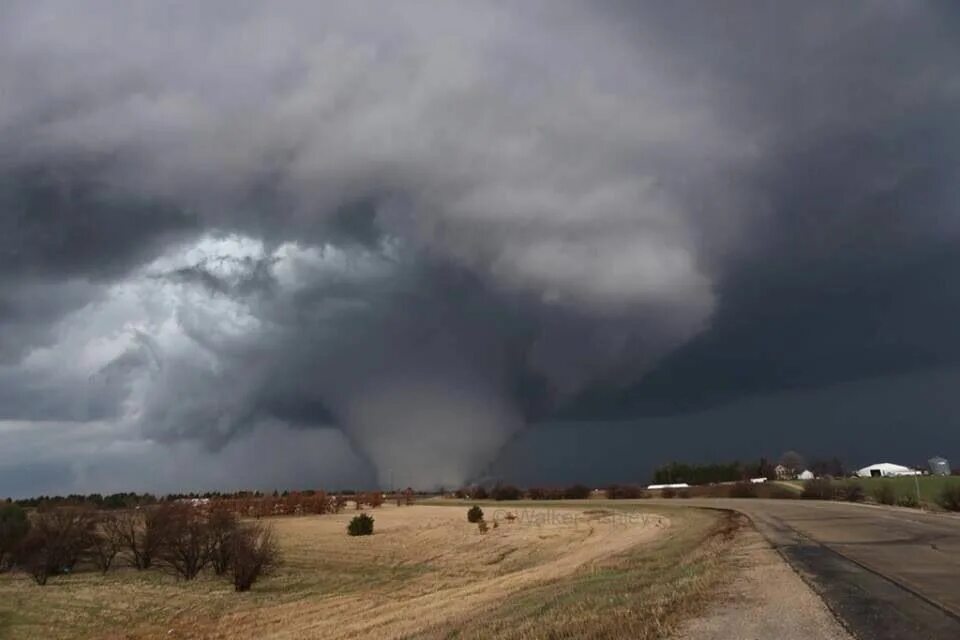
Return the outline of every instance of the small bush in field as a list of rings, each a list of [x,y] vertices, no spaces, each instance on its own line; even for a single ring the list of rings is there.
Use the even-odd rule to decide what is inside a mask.
[[[737,482],[730,488],[730,497],[735,498],[757,498],[757,488],[755,484],[748,482]]]
[[[892,483],[884,481],[876,486],[873,491],[873,497],[878,503],[886,505],[893,505],[896,501],[896,492]]]
[[[936,501],[939,506],[949,511],[960,511],[960,485],[948,485],[943,488],[941,492],[937,497]]]
[[[899,496],[896,502],[898,506],[912,508],[919,508],[919,503],[915,495],[909,493]]]
[[[366,513],[362,513],[352,518],[347,528],[348,535],[353,536],[373,535],[374,519]]]
[[[862,486],[858,482],[850,481],[843,484],[840,491],[840,497],[847,502],[861,502],[865,499],[865,494]]]
[[[487,525],[486,521],[481,519],[477,522],[479,533],[483,534],[487,533],[488,529],[488,525]]]
[[[834,487],[832,481],[828,479],[823,478],[821,479],[812,479],[804,482],[803,489],[801,497],[807,499],[833,500],[834,496]]]
[[[230,558],[230,565],[235,591],[240,592],[248,591],[260,576],[270,571],[279,562],[278,551],[271,528],[258,524],[240,526],[233,531],[227,544],[231,545]],[[370,523],[372,534],[372,517]]]
[[[484,515],[482,509],[478,505],[474,505],[468,510],[467,514],[467,518],[468,522],[473,523],[477,523],[483,520]]]
[[[661,497],[669,499],[676,497],[676,490],[668,487],[661,490]]]

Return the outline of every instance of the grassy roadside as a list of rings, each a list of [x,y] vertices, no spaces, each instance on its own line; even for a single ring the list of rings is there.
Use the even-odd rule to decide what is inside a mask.
[[[656,542],[640,546],[561,580],[541,585],[515,595],[494,610],[482,612],[473,620],[450,623],[423,637],[435,638],[482,639],[628,638],[642,640],[665,637],[677,629],[680,623],[702,611],[730,567],[728,560],[734,537],[743,520],[733,513],[685,508],[657,507],[621,501],[590,501],[603,508],[634,510],[667,515],[673,524]],[[510,508],[580,506],[584,503],[561,503],[528,502],[511,503]],[[504,503],[488,503],[487,509],[504,508]]]
[[[875,493],[881,486],[888,485],[893,487],[897,499],[906,496],[914,498],[917,496],[917,488],[919,484],[920,502],[924,507],[936,510],[940,509],[937,500],[945,487],[960,487],[960,476],[903,476],[901,477],[873,478],[858,478],[851,480],[862,487],[866,496],[873,497]],[[792,485],[798,490],[802,491],[803,481],[790,481],[779,484]]]

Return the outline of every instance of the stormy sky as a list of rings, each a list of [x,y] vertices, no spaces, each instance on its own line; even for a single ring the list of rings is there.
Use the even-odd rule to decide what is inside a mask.
[[[864,464],[882,459],[911,465],[934,455],[960,455],[960,82],[960,12],[951,2],[684,2],[354,2],[6,2],[0,5],[0,495],[90,491],[386,485],[452,486],[482,477],[532,483],[646,481],[651,466],[667,460],[774,457],[787,448]]]

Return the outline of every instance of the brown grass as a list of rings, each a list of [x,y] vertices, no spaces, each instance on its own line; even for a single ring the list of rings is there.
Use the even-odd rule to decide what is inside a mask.
[[[372,512],[376,520],[374,536],[348,538],[344,527],[353,513],[272,520],[285,562],[281,570],[257,583],[249,594],[235,594],[230,583],[207,576],[189,584],[158,573],[124,569],[102,576],[91,572],[54,578],[47,587],[37,587],[22,576],[0,575],[0,637],[21,638],[167,638],[302,637],[347,638],[458,637],[468,638],[657,637],[698,607],[720,574],[731,521],[719,514],[689,509],[649,508],[641,504],[609,503],[612,508],[645,509],[630,520],[612,518],[608,505],[591,501],[589,507],[538,503],[537,509],[518,503],[484,506],[488,520],[499,524],[483,536],[466,519],[466,506],[383,507]],[[512,521],[503,518],[507,509],[519,517]]]

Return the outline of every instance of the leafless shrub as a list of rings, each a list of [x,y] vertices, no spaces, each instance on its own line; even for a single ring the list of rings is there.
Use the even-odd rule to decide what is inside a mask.
[[[235,591],[240,592],[248,591],[257,579],[276,565],[280,559],[272,530],[267,526],[257,524],[243,526],[236,529],[231,537],[231,551],[232,559],[231,564]]]
[[[93,564],[104,574],[108,572],[117,556],[124,547],[124,543],[117,527],[112,526],[116,516],[111,514],[101,518],[96,524],[91,534],[91,542],[88,554]]]
[[[899,496],[897,500],[897,505],[902,507],[915,508],[919,508],[919,502],[916,496],[911,493],[907,493]]]
[[[649,494],[641,487],[633,485],[611,485],[606,490],[606,497],[609,499],[636,499],[649,497]]]
[[[944,486],[940,493],[936,499],[937,504],[946,510],[951,511],[960,511],[960,485],[951,485],[949,484]]]
[[[371,508],[376,508],[382,505],[384,501],[383,494],[378,491],[359,493],[355,496],[356,510],[361,510],[365,504]]]
[[[188,504],[174,504],[163,507],[162,527],[160,532],[162,543],[159,547],[156,559],[166,570],[186,580],[192,580],[211,560],[214,544],[204,509],[194,507]]]
[[[116,540],[126,553],[129,563],[138,570],[149,569],[153,564],[158,549],[162,541],[162,532],[168,513],[166,505],[119,512],[103,523],[104,530]]]
[[[16,564],[30,574],[38,585],[46,585],[48,577],[71,572],[81,557],[92,546],[95,521],[91,510],[72,508],[59,508],[36,514],[29,532],[23,540],[17,552]]]
[[[239,525],[238,519],[234,513],[227,509],[214,507],[210,512],[207,518],[207,525],[209,529],[210,543],[210,563],[216,575],[224,575],[230,569],[233,551],[235,545],[234,538],[237,534]]]
[[[830,500],[834,499],[835,490],[834,483],[829,479],[824,478],[820,479],[812,479],[804,482],[801,498],[810,499]]]
[[[896,490],[892,483],[888,481],[885,481],[878,484],[873,491],[873,497],[878,503],[886,505],[894,505],[896,502]]]
[[[730,497],[735,498],[757,498],[757,486],[751,482],[745,481],[743,482],[737,482],[730,487]]]
[[[839,498],[848,502],[862,502],[865,497],[864,489],[857,481],[848,481],[841,484],[839,490]]]

